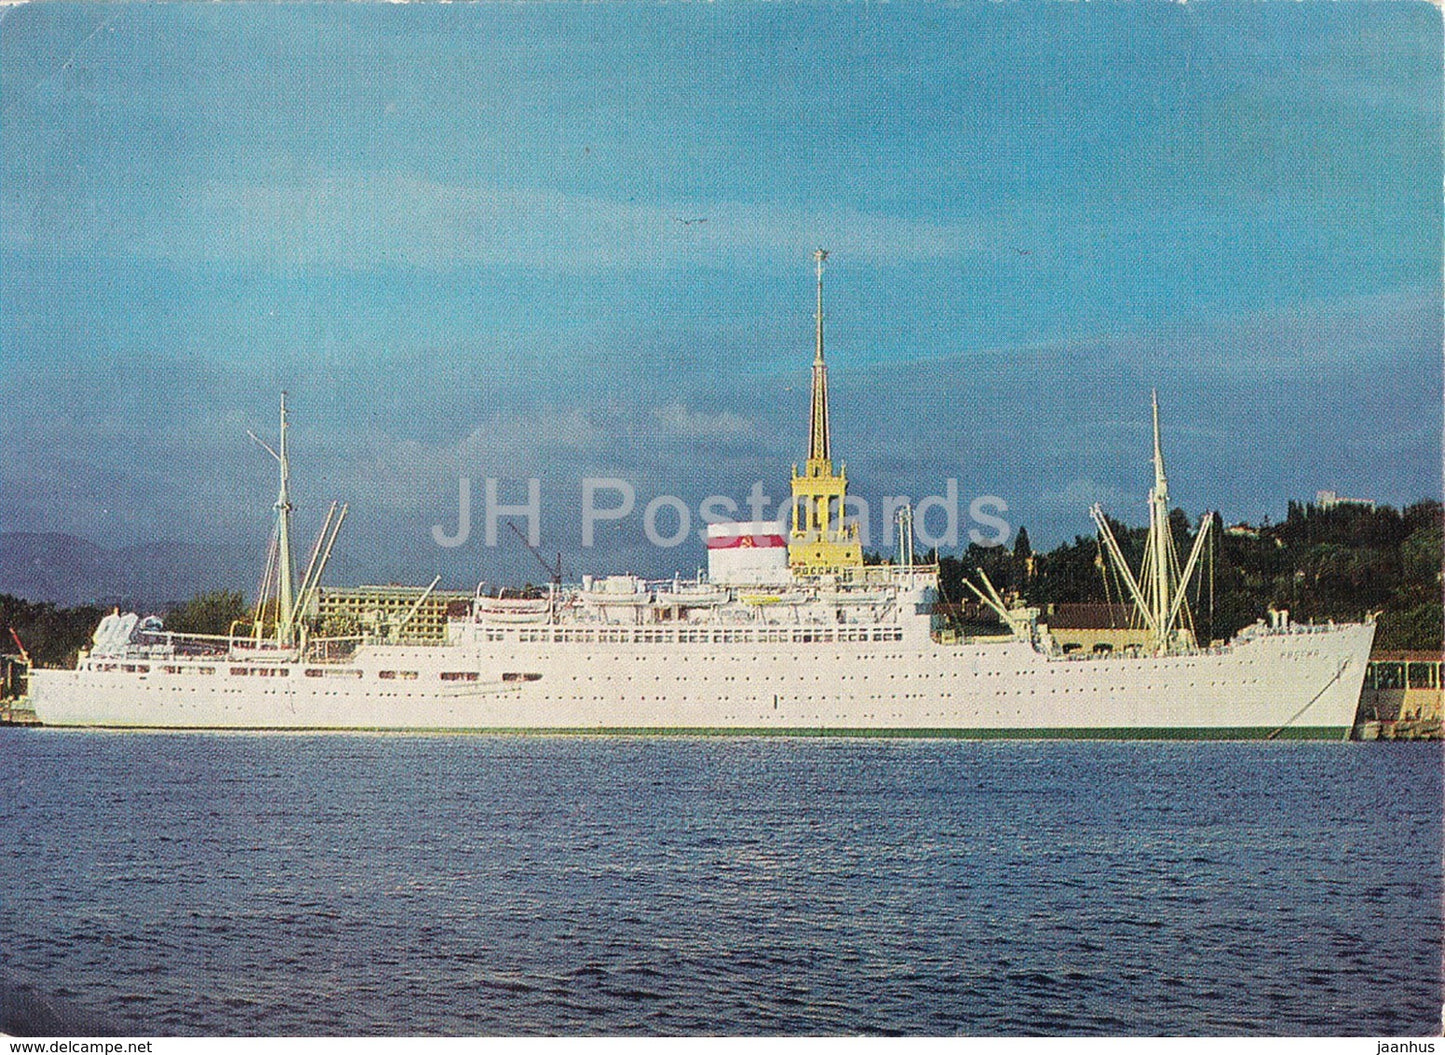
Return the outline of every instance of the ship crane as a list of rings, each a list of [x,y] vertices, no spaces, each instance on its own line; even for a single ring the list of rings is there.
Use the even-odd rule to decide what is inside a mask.
[[[550,582],[549,591],[549,619],[555,619],[562,582],[562,560],[560,552],[556,554],[555,565],[549,565],[537,547],[533,546],[514,521],[507,520],[508,526],[548,574]]]
[[[1154,484],[1149,493],[1150,522],[1143,561],[1137,578],[1129,565],[1100,505],[1096,503],[1089,509],[1101,541],[1129,593],[1155,652],[1162,654],[1183,647],[1194,647],[1192,623],[1186,600],[1187,589],[1212,529],[1216,513],[1205,514],[1185,565],[1181,571],[1170,525],[1168,486],[1162,451],[1157,391],[1151,394],[1152,407]],[[1187,631],[1189,640],[1181,640]]]
[[[442,579],[439,573],[425,589],[408,611],[401,621],[396,624],[390,631],[389,638],[394,642],[399,642],[402,638],[402,632],[411,622]]]
[[[983,604],[993,610],[1000,620],[1016,637],[1026,641],[1033,641],[1034,624],[1038,609],[1010,607],[996,588],[983,568],[979,566],[974,569],[987,590],[987,594],[966,577],[962,583],[978,597]]]
[[[13,627],[7,627],[8,632],[14,641],[19,652],[19,656],[23,663],[28,667],[31,663],[30,656]]]
[[[344,503],[333,502],[328,511],[326,518],[313,546],[310,559],[293,607],[292,619],[293,625],[301,625],[302,618],[319,590],[320,580],[328,563],[337,537],[349,507]]]
[[[516,535],[541,566],[548,573],[550,582],[554,588],[560,587],[562,580],[562,564],[560,552],[556,554],[555,564],[549,564],[543,557],[537,547],[533,546],[514,521],[508,520],[507,525]]]

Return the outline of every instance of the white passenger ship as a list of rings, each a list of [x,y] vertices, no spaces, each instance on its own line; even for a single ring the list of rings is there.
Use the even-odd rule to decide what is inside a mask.
[[[982,574],[974,592],[996,612],[1006,633],[972,638],[945,631],[934,613],[938,568],[912,561],[910,515],[903,513],[897,563],[865,566],[855,526],[842,517],[847,478],[831,458],[820,251],[808,460],[792,477],[791,527],[767,522],[709,526],[707,579],[655,582],[619,575],[553,587],[544,598],[477,597],[452,619],[440,643],[406,643],[404,636],[327,639],[312,636],[305,618],[345,510],[329,516],[299,587],[293,582],[285,398],[279,451],[281,485],[264,595],[248,632],[213,638],[172,634],[154,617],[107,615],[74,670],[35,670],[29,680],[35,711],[45,725],[169,729],[413,730],[846,734],[988,737],[1346,738],[1353,723],[1374,630],[1372,623],[1299,627],[1278,612],[1223,644],[1199,647],[1191,630],[1186,588],[1202,554],[1198,543],[1181,568],[1168,527],[1168,493],[1154,404],[1154,480],[1146,558],[1137,575],[1128,567],[1100,509],[1093,509],[1101,538],[1133,600],[1144,646],[1115,652],[1064,653],[1033,610],[1007,604]]]

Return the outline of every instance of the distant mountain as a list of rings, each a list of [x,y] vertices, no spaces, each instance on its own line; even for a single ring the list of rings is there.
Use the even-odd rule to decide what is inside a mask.
[[[0,591],[31,600],[50,600],[62,604],[84,603],[98,597],[76,589],[80,584],[97,583],[108,564],[110,555],[101,547],[80,538],[62,534],[0,533]]]
[[[157,610],[206,590],[233,589],[252,597],[260,577],[262,556],[249,547],[172,542],[152,543],[109,550],[82,538],[60,533],[0,533],[0,592],[32,601],[48,601],[64,606],[89,603],[114,604],[141,610]],[[325,577],[330,582],[356,580],[359,570],[340,557]]]

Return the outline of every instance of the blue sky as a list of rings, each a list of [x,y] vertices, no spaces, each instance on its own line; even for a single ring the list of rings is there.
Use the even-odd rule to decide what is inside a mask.
[[[516,549],[439,551],[430,526],[454,518],[457,476],[543,479],[545,541],[580,571],[691,569],[702,549],[647,550],[635,517],[578,555],[580,478],[622,475],[650,494],[743,496],[756,478],[777,498],[804,446],[814,245],[827,246],[834,445],[863,497],[937,492],[953,476],[966,496],[995,493],[1040,544],[1088,532],[1091,500],[1133,521],[1143,517],[1149,388],[1160,388],[1175,502],[1255,520],[1325,487],[1398,504],[1441,493],[1441,14],[1427,3],[1206,4],[632,4],[36,4],[0,9],[0,464],[4,531],[65,531],[103,542],[265,540],[272,467],[243,432],[271,433],[278,389],[292,392],[300,530],[308,535],[330,497],[351,501],[345,546],[384,579],[498,579],[536,571]]]

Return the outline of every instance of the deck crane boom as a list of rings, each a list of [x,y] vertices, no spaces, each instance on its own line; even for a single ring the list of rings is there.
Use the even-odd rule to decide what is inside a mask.
[[[560,551],[556,556],[555,565],[549,564],[541,554],[538,548],[531,543],[514,521],[508,519],[507,524],[537,561],[548,574],[550,583],[555,588],[560,586],[562,579],[562,564]]]

